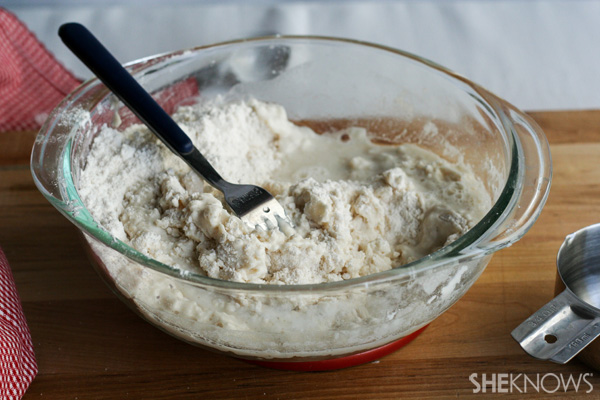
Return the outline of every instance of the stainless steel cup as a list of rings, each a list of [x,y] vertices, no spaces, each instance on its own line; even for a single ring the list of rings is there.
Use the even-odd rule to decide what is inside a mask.
[[[563,364],[569,361],[600,335],[600,224],[595,224],[568,235],[559,250],[557,258],[557,267],[560,278],[556,287],[565,287],[562,292],[527,319],[512,332],[512,336],[528,354],[536,358]],[[586,351],[585,361],[593,367],[598,368],[593,359],[600,359]]]

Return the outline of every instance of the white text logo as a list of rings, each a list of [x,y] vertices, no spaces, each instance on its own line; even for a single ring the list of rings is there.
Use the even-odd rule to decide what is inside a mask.
[[[593,386],[588,379],[592,377],[593,373],[582,373],[577,376],[572,374],[557,374],[553,373],[539,374],[532,376],[525,374],[502,373],[484,374],[473,373],[468,378],[474,386],[473,393],[519,393],[538,392],[553,393],[563,391],[573,390],[576,392],[583,391],[588,394],[593,390]]]

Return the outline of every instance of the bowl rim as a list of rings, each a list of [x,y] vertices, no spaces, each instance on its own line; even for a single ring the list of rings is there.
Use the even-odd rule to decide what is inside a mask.
[[[522,170],[524,166],[522,161],[520,141],[507,116],[494,95],[459,74],[430,60],[402,50],[379,44],[359,40],[336,37],[312,35],[274,35],[233,40],[162,53],[137,59],[124,64],[129,70],[136,69],[136,73],[142,72],[156,60],[186,55],[204,50],[248,43],[275,41],[305,41],[342,43],[375,49],[394,54],[417,62],[428,68],[442,73],[451,78],[466,84],[486,101],[487,108],[495,114],[498,124],[505,132],[506,149],[510,165],[508,175],[502,191],[490,209],[479,222],[453,242],[417,260],[380,272],[346,280],[320,283],[283,285],[263,283],[251,283],[228,281],[210,277],[197,273],[180,270],[148,257],[127,244],[113,237],[99,225],[94,228],[86,224],[74,214],[65,209],[64,199],[58,199],[49,192],[37,176],[34,156],[37,147],[43,154],[45,143],[45,138],[51,134],[62,112],[69,110],[77,99],[98,85],[104,86],[97,78],[93,77],[84,82],[57,105],[44,124],[38,134],[32,152],[31,169],[35,184],[42,193],[54,206],[83,232],[86,239],[90,237],[135,262],[159,272],[189,283],[234,290],[269,292],[307,292],[335,290],[375,284],[407,277],[450,263],[464,262],[470,259],[481,258],[507,246],[515,240],[505,241],[504,245],[491,247],[477,245],[496,236],[498,229],[508,218],[516,207],[522,188]],[[67,163],[70,170],[70,146],[59,156],[68,158]],[[541,211],[544,201],[530,218],[532,224]],[[77,193],[75,193],[80,202],[84,205]]]

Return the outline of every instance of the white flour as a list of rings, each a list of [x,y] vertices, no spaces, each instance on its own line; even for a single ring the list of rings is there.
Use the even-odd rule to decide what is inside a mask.
[[[296,227],[290,235],[276,229],[268,232],[253,230],[231,214],[224,204],[221,194],[205,183],[182,161],[168,150],[142,125],[131,126],[123,133],[106,126],[96,138],[80,181],[80,195],[95,219],[114,236],[154,259],[183,270],[199,272],[214,278],[243,282],[282,284],[320,283],[354,278],[390,269],[422,257],[453,241],[476,223],[490,207],[490,199],[480,183],[463,166],[451,164],[432,153],[413,145],[385,146],[372,144],[365,129],[358,128],[322,135],[289,122],[284,109],[277,105],[250,101],[180,108],[174,117],[205,156],[227,181],[261,185],[278,198]]]
[[[114,236],[148,256],[179,269],[183,277],[190,271],[221,279],[271,284],[268,291],[182,281],[134,262],[88,236],[88,242],[114,287],[151,323],[186,341],[243,357],[295,360],[337,357],[371,349],[402,337],[427,324],[455,302],[477,278],[489,260],[489,256],[458,263],[449,259],[431,269],[403,270],[392,278],[332,288],[280,292],[277,284],[315,283],[344,280],[385,270],[422,257],[457,238],[476,223],[491,206],[490,196],[465,166],[452,164],[414,145],[382,146],[371,143],[368,132],[360,128],[320,135],[289,122],[281,106],[252,101],[229,104],[213,103],[180,109],[174,117],[217,170],[228,180],[261,185],[275,195],[295,224],[293,233],[254,231],[228,212],[219,193],[206,184],[142,126],[130,126],[124,133],[105,126],[96,138],[79,181],[79,194],[96,221]]]

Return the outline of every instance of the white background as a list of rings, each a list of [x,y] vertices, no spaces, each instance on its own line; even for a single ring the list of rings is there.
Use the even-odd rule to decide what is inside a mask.
[[[61,23],[72,21],[83,22],[123,62],[162,52],[237,38],[274,33],[289,34],[313,34],[353,38],[396,47],[433,60],[471,79],[525,110],[579,109],[600,108],[600,1],[580,0],[507,0],[497,1],[489,0],[303,1],[227,0],[223,1],[147,0],[112,1],[108,0],[0,0],[0,5],[14,12],[62,62],[80,77],[87,78],[90,74],[61,43],[56,33]]]

